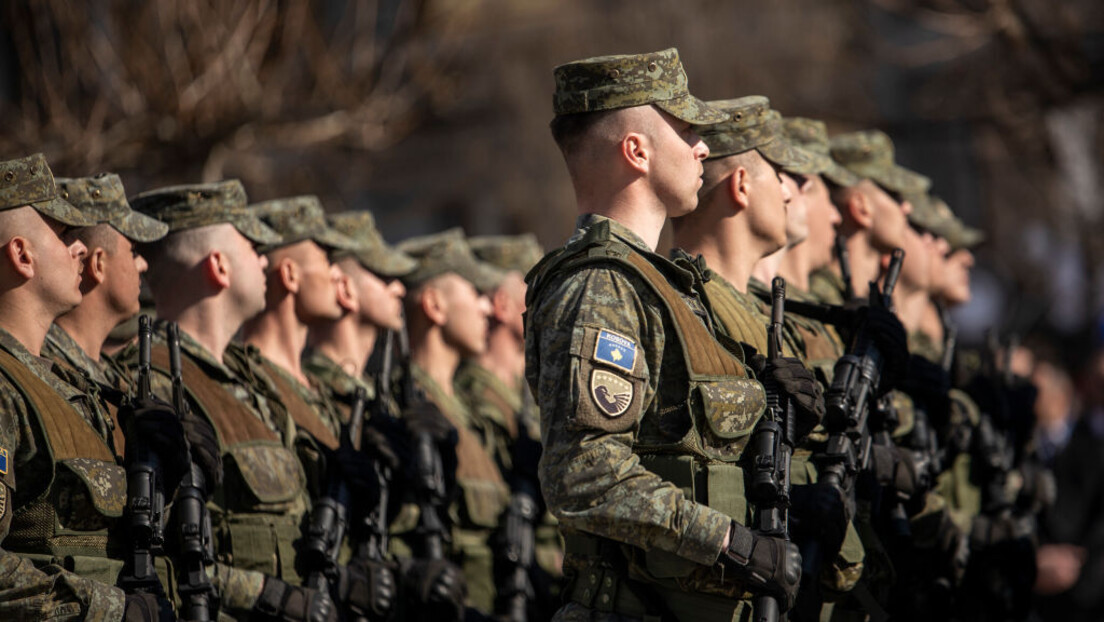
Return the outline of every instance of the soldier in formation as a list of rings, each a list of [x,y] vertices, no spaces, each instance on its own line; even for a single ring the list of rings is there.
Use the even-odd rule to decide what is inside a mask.
[[[41,154],[0,163],[0,616],[5,619],[172,620],[743,620],[1023,619],[1034,574],[1035,519],[1050,501],[1045,472],[1026,442],[1023,412],[1030,395],[996,357],[974,374],[954,373],[956,332],[946,310],[968,301],[972,250],[984,239],[930,192],[931,180],[896,163],[890,137],[875,129],[830,137],[821,120],[785,117],[758,94],[703,103],[692,95],[677,50],[584,59],[555,67],[551,132],[569,172],[579,214],[574,235],[546,256],[533,235],[468,238],[459,228],[388,245],[365,210],[330,215],[313,195],[251,203],[238,180],[157,188],[128,197],[119,175],[55,179]],[[113,357],[103,347],[113,329],[137,315],[143,277],[155,304],[156,322],[141,321],[138,339]],[[661,230],[671,221],[675,250],[657,253]]]

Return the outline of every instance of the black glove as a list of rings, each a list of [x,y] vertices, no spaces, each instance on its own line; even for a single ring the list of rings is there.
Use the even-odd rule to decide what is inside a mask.
[[[161,484],[166,500],[171,499],[190,463],[187,444],[181,422],[172,406],[155,398],[144,400],[131,400],[119,409],[118,415],[127,441],[126,460],[127,465],[143,458],[139,455],[142,450],[148,450],[157,456],[160,469]]]
[[[754,589],[760,590],[779,599],[780,608],[784,611],[793,607],[800,583],[802,560],[798,547],[792,542],[779,538],[756,534],[734,521],[730,528],[730,540],[728,548],[721,554],[720,561],[726,572],[735,573],[738,579],[745,581]]]
[[[337,622],[338,618],[337,610],[327,593],[307,588],[292,585],[270,576],[265,579],[262,592],[253,608],[254,619],[273,620],[284,622]]]
[[[870,468],[877,483],[896,492],[899,499],[907,499],[913,497],[917,490],[917,476],[913,459],[909,452],[896,445],[876,445],[871,445],[870,460]]]
[[[813,371],[806,368],[802,362],[795,358],[787,358],[781,357],[769,360],[758,354],[749,359],[749,365],[756,374],[757,378],[766,386],[776,387],[782,398],[790,400],[796,411],[796,429],[792,431],[795,444],[805,437],[824,419],[825,405],[823,397],[823,390]]]
[[[336,590],[337,597],[353,619],[364,617],[376,621],[389,619],[394,611],[398,588],[393,568],[386,563],[362,559],[353,561],[347,566],[340,566]]]
[[[850,320],[847,325],[838,327],[843,330],[845,343],[852,343],[858,331],[863,331],[880,353],[884,361],[878,389],[879,396],[898,386],[907,368],[908,354],[907,333],[903,325],[894,313],[881,306],[870,306],[864,301],[853,301],[844,306],[850,313]]]
[[[849,524],[854,512],[853,505],[842,491],[826,483],[796,485],[791,488],[790,527],[793,540],[802,542],[806,538],[816,539],[833,558],[841,547]]]
[[[337,450],[333,452],[332,457],[341,476],[349,487],[352,495],[358,502],[374,504],[380,493],[381,483],[377,477],[377,465],[382,468],[381,473],[391,473],[398,466],[399,462],[386,437],[379,430],[366,426],[363,430],[361,450],[357,450],[344,438]],[[389,480],[382,485],[388,485]]]
[[[458,463],[456,448],[458,440],[458,433],[455,427],[436,406],[429,402],[423,402],[404,411],[402,418],[407,431],[406,441],[409,452],[407,456],[400,455],[401,462],[406,465],[410,481],[414,482],[418,481],[416,454],[417,438],[421,435],[427,435],[436,447],[441,459],[442,471],[445,479],[446,497],[451,497],[456,490],[455,481],[455,474]]]
[[[419,560],[410,560],[405,570],[403,583],[411,609],[417,613],[419,619],[446,622],[462,620],[464,612],[464,603],[467,593],[467,587],[461,570],[454,564],[446,560]]]
[[[176,620],[171,605],[165,598],[147,593],[139,593],[137,594],[126,594],[125,599],[123,622],[171,622]]]
[[[205,487],[208,495],[221,486],[224,473],[220,448],[216,433],[212,425],[202,416],[195,413],[188,409],[180,418],[184,433],[189,445],[191,458],[194,464],[199,467],[205,478]]]
[[[937,429],[943,429],[949,421],[949,392],[951,388],[950,376],[943,370],[942,366],[918,355],[911,355],[908,359],[906,376],[901,383],[901,388],[921,404],[925,409],[933,426]]]

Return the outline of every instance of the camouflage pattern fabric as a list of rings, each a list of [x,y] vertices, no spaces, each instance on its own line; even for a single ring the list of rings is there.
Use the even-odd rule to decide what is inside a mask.
[[[133,210],[127,201],[122,183],[117,174],[103,173],[96,176],[72,179],[68,178],[60,178],[56,180],[61,198],[72,204],[85,215],[102,224],[109,224],[119,232],[133,242],[147,243],[162,239],[169,231],[168,225]]]
[[[103,386],[122,389],[130,384],[124,373],[124,369],[120,366],[113,363],[108,355],[103,355],[103,360],[97,361],[88,356],[78,343],[63,329],[53,323],[48,332],[41,351],[42,356],[51,360],[68,365],[74,369],[82,372],[91,380]]]
[[[318,198],[312,195],[273,200],[254,204],[249,207],[261,220],[279,234],[282,238],[281,242],[265,246],[262,250],[267,252],[277,248],[309,240],[327,249],[343,251],[351,251],[358,245],[355,241],[330,227],[327,223],[324,210]]]
[[[73,618],[98,621],[113,622],[122,618],[125,602],[123,591],[109,584],[82,577],[57,565],[48,564],[38,568],[30,559],[0,548],[0,589],[8,595],[0,606],[0,617],[23,620]],[[0,467],[0,535],[0,539],[8,538],[12,512],[50,485],[49,479],[54,472],[48,441],[33,419],[29,404],[21,388],[16,386],[6,374],[0,374]],[[0,328],[0,347],[73,405],[82,416],[97,429],[106,422],[102,412],[96,412],[95,403],[52,372],[50,362],[33,355],[9,333]],[[44,530],[53,530],[53,524],[43,526]],[[109,435],[101,432],[105,441]]]
[[[331,254],[331,259],[335,261],[347,256],[354,256],[364,268],[387,279],[405,276],[417,268],[417,262],[409,256],[386,243],[377,228],[372,213],[363,210],[331,214],[328,218],[329,225],[337,231],[352,239],[358,245],[354,251],[336,251]]]
[[[413,257],[418,263],[418,267],[401,278],[408,289],[413,289],[438,276],[448,273],[454,273],[469,281],[481,292],[489,292],[498,287],[506,273],[502,270],[477,259],[465,239],[461,229],[455,228],[439,233],[407,239],[398,245],[398,249]]]
[[[498,468],[488,450],[482,446],[472,426],[472,415],[460,400],[446,392],[421,368],[412,362],[410,370],[415,387],[423,391],[428,401],[437,406],[458,431],[456,480],[461,494],[448,508],[452,526],[452,548],[450,556],[462,569],[468,586],[467,605],[487,614],[493,612],[496,593],[493,568],[493,555],[489,538],[497,527],[500,516],[509,501],[509,491]]]
[[[809,294],[817,301],[825,304],[842,305],[846,302],[845,295],[845,285],[842,277],[834,272],[829,268],[822,268],[811,273],[809,280]]]
[[[51,218],[69,226],[82,227],[95,225],[96,221],[84,215],[60,196],[52,173],[43,154],[38,153],[22,158],[0,162],[0,211],[29,205],[42,215]]]
[[[697,131],[710,150],[709,159],[716,159],[756,149],[766,159],[788,170],[803,174],[811,174],[817,170],[815,159],[822,157],[797,147],[788,141],[784,134],[780,115],[770,109],[769,99],[763,96],[754,95],[735,99],[711,101],[709,105],[725,113],[728,117],[725,121],[699,127]]]
[[[525,274],[535,266],[545,254],[534,234],[529,233],[515,236],[482,236],[472,237],[468,239],[469,244],[477,258],[485,262],[507,271],[515,271]]]
[[[167,224],[172,232],[224,223],[232,224],[241,234],[257,244],[278,244],[282,238],[261,221],[247,206],[247,197],[241,182],[235,179],[214,183],[183,185],[160,188],[145,192],[131,198],[130,203],[133,209]]]
[[[342,422],[348,420],[355,398],[357,388],[363,388],[369,401],[374,400],[376,394],[375,385],[360,378],[356,378],[348,374],[339,364],[317,350],[308,350],[304,355],[302,363],[304,372],[310,377],[313,383],[328,394],[329,400],[340,409]]]
[[[824,122],[816,120],[798,117],[788,117],[783,120],[784,133],[791,142],[805,149],[824,157],[816,160],[823,168],[817,172],[839,186],[849,187],[858,183],[860,178],[841,166],[831,158],[827,128]]]
[[[657,52],[641,54],[593,57],[561,65],[554,69],[555,89],[553,96],[554,114],[561,115],[613,110],[652,104],[677,118],[689,123],[702,124],[724,121],[724,115],[689,94],[687,77],[675,47]]]
[[[895,163],[893,143],[889,136],[879,130],[871,130],[838,135],[832,138],[830,142],[831,155],[833,159],[859,177],[869,179],[890,191],[904,193],[925,192],[931,185],[930,179]]]

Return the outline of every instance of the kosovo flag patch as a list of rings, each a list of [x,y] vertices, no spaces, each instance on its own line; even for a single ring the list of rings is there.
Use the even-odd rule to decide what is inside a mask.
[[[8,462],[9,454],[8,450],[4,448],[0,448],[0,474],[6,475],[8,472]]]
[[[609,364],[622,369],[627,372],[632,372],[634,367],[637,348],[634,340],[605,329],[601,329],[597,336],[593,358],[597,361]]]

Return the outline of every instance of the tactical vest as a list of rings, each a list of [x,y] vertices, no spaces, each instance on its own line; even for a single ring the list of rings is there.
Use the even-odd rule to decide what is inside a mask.
[[[117,526],[126,506],[126,472],[118,463],[111,448],[100,435],[68,401],[8,352],[0,350],[0,370],[21,394],[29,408],[32,424],[36,425],[47,442],[43,448],[49,456],[51,473],[45,488],[41,490],[19,489],[13,502],[15,506],[9,532],[3,543],[4,548],[27,557],[37,565],[55,563],[82,576],[113,586],[123,566],[122,556],[125,552],[124,542],[108,533]]]
[[[223,484],[209,501],[218,561],[237,568],[253,570],[297,584],[301,581],[295,569],[295,544],[301,537],[301,522],[307,510],[305,477],[297,457],[266,424],[187,356],[181,356],[181,366],[187,394],[212,424],[217,434],[223,455],[224,477]],[[151,353],[151,366],[166,375],[170,374],[168,351],[164,344],[154,344]]]
[[[676,443],[641,432],[632,447],[642,466],[681,489],[686,497],[723,513],[746,525],[748,520],[741,455],[765,407],[765,393],[761,384],[748,376],[738,355],[741,346],[721,335],[714,337],[660,270],[647,257],[612,236],[607,222],[598,222],[579,239],[546,258],[530,273],[529,306],[537,299],[552,277],[590,267],[615,267],[638,276],[662,303],[664,312],[674,326],[676,339],[667,341],[665,347],[680,349],[688,381],[685,407],[647,410],[643,416],[689,418],[689,430]],[[633,547],[618,546],[628,559],[629,577],[658,585],[668,606],[683,602],[709,620],[730,618],[737,604],[730,599],[743,596],[746,590],[707,567],[663,551],[642,551]],[[568,593],[575,601],[600,610],[614,610],[630,615],[643,615],[614,584],[625,577],[612,576],[604,570],[586,570]],[[606,556],[612,541],[576,532],[566,532],[567,557]],[[659,428],[641,425],[641,430]]]

